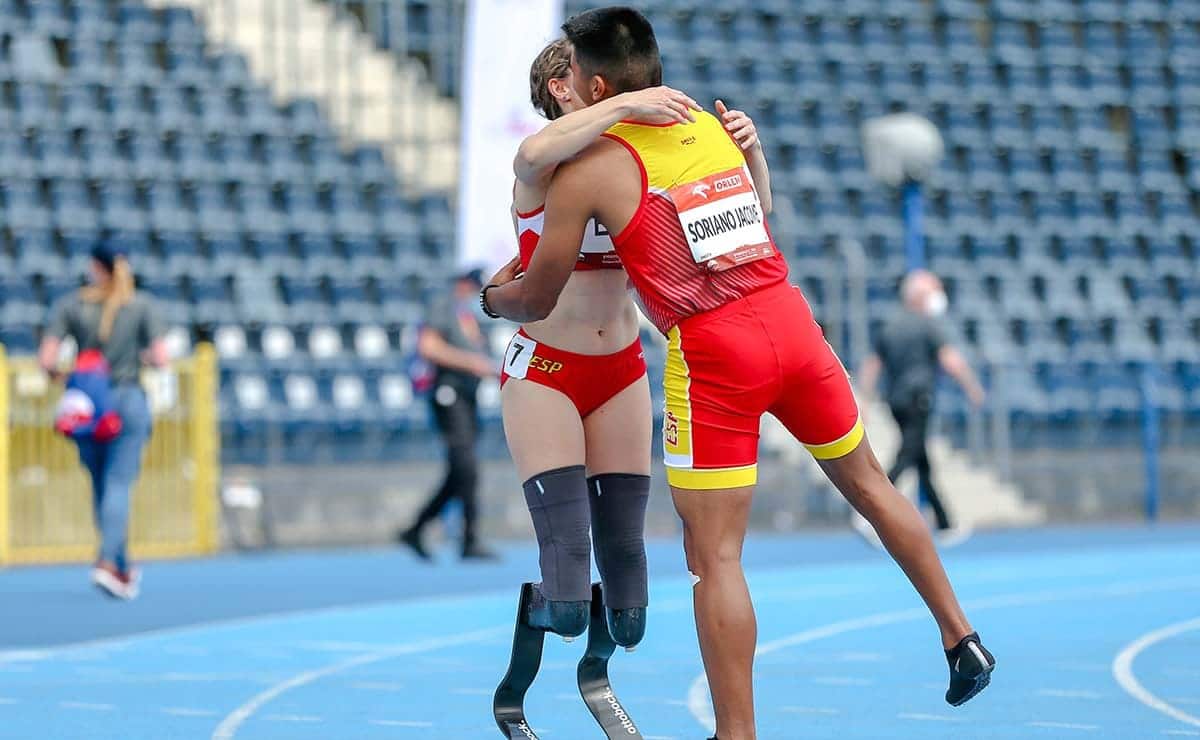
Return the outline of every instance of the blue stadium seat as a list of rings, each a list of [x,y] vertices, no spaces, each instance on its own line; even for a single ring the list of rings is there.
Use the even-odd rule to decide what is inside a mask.
[[[205,62],[202,44],[197,43],[192,45],[173,44],[167,45],[166,56],[166,74],[172,83],[182,86],[203,87],[211,82],[212,74]]]
[[[191,9],[183,7],[164,7],[162,11],[162,38],[168,47],[183,45],[198,45],[204,43],[205,39],[204,32],[198,23]]]
[[[129,147],[131,164],[130,171],[133,177],[141,181],[165,181],[171,178],[173,174],[164,141],[154,132],[148,132],[133,135],[129,137]]]
[[[109,8],[108,3],[85,2],[69,2],[71,26],[70,35],[73,41],[100,41],[113,39],[116,35],[116,24],[113,16],[108,12]]]
[[[300,160],[290,138],[274,137],[264,139],[263,156],[266,163],[266,176],[268,181],[278,186],[309,181],[308,174],[303,164]]]
[[[183,89],[172,85],[162,85],[155,88],[152,99],[155,119],[158,131],[163,133],[188,131],[195,126],[196,121]]]
[[[122,85],[143,85],[150,86],[158,84],[164,75],[157,61],[153,48],[147,44],[135,41],[123,41],[115,45],[115,75]]]
[[[180,180],[190,183],[205,184],[212,183],[221,177],[222,170],[214,152],[209,145],[205,138],[185,131],[175,137],[173,146],[176,172]]]
[[[120,40],[128,42],[147,42],[156,41],[160,37],[158,21],[151,9],[140,2],[122,2],[117,9],[117,27]]]

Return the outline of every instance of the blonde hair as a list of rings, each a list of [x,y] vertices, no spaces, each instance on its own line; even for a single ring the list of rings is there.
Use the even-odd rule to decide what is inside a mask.
[[[135,283],[133,271],[126,257],[119,255],[113,261],[110,279],[106,286],[90,285],[81,289],[80,295],[84,301],[103,304],[99,329],[99,337],[101,341],[106,341],[110,338],[117,314],[122,307],[132,302],[135,294]]]
[[[559,39],[546,46],[537,56],[531,66],[530,75],[530,95],[533,106],[549,120],[554,120],[563,115],[561,106],[548,89],[549,80],[565,78],[570,72],[572,46],[566,39]]]

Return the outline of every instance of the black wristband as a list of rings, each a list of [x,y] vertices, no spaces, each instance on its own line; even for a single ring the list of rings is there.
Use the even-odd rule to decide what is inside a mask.
[[[493,284],[488,284],[482,288],[479,294],[479,301],[480,307],[483,313],[490,318],[495,319],[499,319],[503,317],[490,309],[487,303],[486,294],[489,289],[500,287],[500,286]]]

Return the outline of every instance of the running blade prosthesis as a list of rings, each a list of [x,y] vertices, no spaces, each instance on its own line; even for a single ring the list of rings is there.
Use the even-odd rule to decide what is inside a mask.
[[[496,722],[504,737],[510,740],[539,740],[525,716],[523,704],[525,696],[540,667],[546,631],[527,624],[527,616],[535,598],[533,583],[524,583],[521,589],[511,658],[507,673],[495,693],[493,709]],[[617,647],[608,632],[600,584],[593,584],[591,614],[586,652],[578,667],[577,675],[581,696],[609,740],[620,738],[642,740],[642,736],[614,693],[608,678],[608,662]]]
[[[642,735],[615,695],[608,677],[608,663],[617,646],[608,629],[601,585],[597,583],[592,586],[591,618],[588,635],[587,649],[577,668],[577,679],[581,695],[586,705],[609,739],[630,738],[641,740]]]

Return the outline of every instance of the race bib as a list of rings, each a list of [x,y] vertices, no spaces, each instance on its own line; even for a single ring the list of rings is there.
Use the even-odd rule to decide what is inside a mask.
[[[515,334],[509,344],[505,354],[503,370],[509,377],[517,379],[526,379],[528,369],[537,347],[537,343],[533,340],[520,334]]]
[[[745,167],[738,167],[671,188],[669,194],[677,209],[680,222],[696,263],[704,265],[711,271],[718,272],[761,259],[772,257],[775,251],[767,232],[760,201]]]

